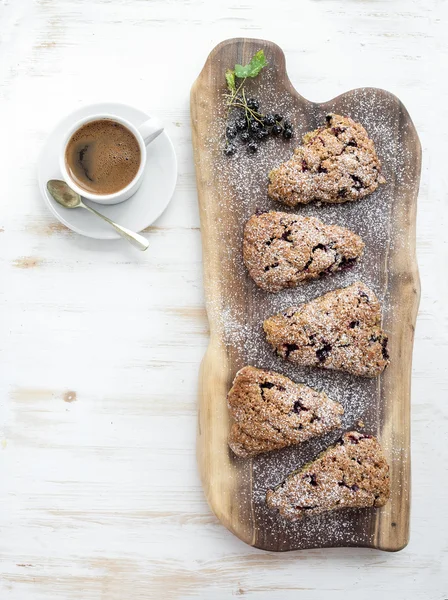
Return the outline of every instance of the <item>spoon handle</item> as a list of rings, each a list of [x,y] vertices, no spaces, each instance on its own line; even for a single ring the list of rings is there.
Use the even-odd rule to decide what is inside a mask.
[[[82,203],[82,207],[86,209],[92,213],[100,217],[114,227],[117,232],[124,238],[141,251],[145,251],[149,246],[149,242],[145,237],[126,228],[117,224],[107,217],[86,204]]]

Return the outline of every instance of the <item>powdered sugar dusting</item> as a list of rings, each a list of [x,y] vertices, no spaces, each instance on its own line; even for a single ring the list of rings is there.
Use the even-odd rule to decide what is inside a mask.
[[[407,233],[391,227],[398,220],[391,218],[392,212],[401,210],[407,190],[413,189],[412,157],[404,142],[407,126],[399,122],[399,114],[393,97],[378,91],[360,89],[322,105],[307,104],[277,87],[275,67],[268,67],[255,82],[249,82],[248,87],[252,86],[264,112],[282,112],[294,124],[295,138],[289,141],[272,137],[260,143],[257,155],[249,155],[242,144],[234,157],[223,156],[226,109],[224,105],[210,106],[204,98],[203,111],[213,116],[204,146],[214,166],[213,179],[209,184],[213,189],[212,197],[220,202],[220,209],[211,225],[210,238],[220,249],[219,300],[207,298],[207,311],[228,350],[234,374],[246,364],[275,371],[323,392],[343,405],[342,430],[358,429],[361,420],[367,433],[378,434],[382,407],[379,378],[365,379],[338,372],[298,367],[276,356],[266,341],[262,327],[262,320],[291,306],[306,302],[331,290],[361,281],[374,291],[382,305],[384,330],[394,317],[388,294],[387,256],[397,246],[407,244]],[[290,209],[267,198],[268,172],[289,158],[305,133],[323,124],[328,112],[351,117],[363,125],[374,142],[386,181],[376,192],[362,200],[335,205],[314,203]],[[244,224],[256,210],[278,210],[316,217],[326,223],[347,227],[361,236],[366,246],[363,257],[349,269],[275,294],[270,294],[259,289],[248,276],[242,260],[242,238]],[[259,545],[270,544],[273,549],[344,545],[370,545],[372,541],[369,525],[373,509],[358,511],[343,510],[290,523],[266,508],[266,490],[282,481],[288,473],[304,464],[340,437],[342,431],[336,431],[322,437],[282,450],[253,458],[252,479],[251,496],[242,494],[238,501],[243,504],[252,502],[258,530]],[[386,439],[384,446],[390,460],[399,450],[388,447]],[[220,80],[215,86],[224,93],[224,86]],[[272,538],[277,538],[277,545],[272,546]]]

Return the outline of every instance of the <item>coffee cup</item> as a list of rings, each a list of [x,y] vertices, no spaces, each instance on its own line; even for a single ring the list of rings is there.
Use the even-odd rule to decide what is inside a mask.
[[[63,139],[60,157],[60,167],[63,179],[70,187],[84,198],[100,204],[117,204],[130,198],[138,189],[142,181],[147,158],[146,146],[162,133],[163,127],[157,118],[152,117],[137,127],[125,119],[114,114],[95,114],[78,121],[68,130]],[[107,178],[118,179],[114,184],[117,189],[103,193],[100,186],[94,187],[93,179],[89,179],[89,174],[82,164],[83,151],[92,153],[92,150],[82,147],[83,143],[82,139],[83,131],[87,131],[87,138],[92,140],[92,131],[98,131],[114,124],[119,136],[120,130],[123,139],[127,137],[133,148],[126,147],[126,139],[122,142],[115,142],[116,154],[124,153],[123,156],[113,156],[107,148],[102,148],[100,154],[100,160],[109,164],[96,165],[101,174],[104,190],[109,188]],[[76,165],[71,164],[67,157],[67,150],[71,151],[78,135],[81,151],[77,146]],[[76,167],[78,167],[82,177],[76,177]],[[123,187],[119,188],[121,175],[124,182]],[[107,131],[103,133],[103,138],[107,138]],[[139,156],[139,164],[135,163]],[[124,159],[131,162],[124,163]],[[105,146],[104,139],[101,145]],[[82,181],[85,174],[85,183]]]

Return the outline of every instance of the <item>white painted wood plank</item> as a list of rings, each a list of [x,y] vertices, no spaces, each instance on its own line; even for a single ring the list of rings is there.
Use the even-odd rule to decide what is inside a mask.
[[[266,2],[127,0],[4,0],[0,5],[0,160],[3,182],[0,216],[0,541],[0,597],[15,600],[121,600],[125,598],[268,598],[320,600],[324,597],[408,600],[442,600],[448,596],[446,443],[448,375],[446,365],[448,332],[446,263],[447,187],[444,141],[447,127],[446,34],[447,3],[434,0],[314,0]],[[248,548],[221,527],[204,502],[195,464],[196,392],[198,366],[207,344],[207,324],[203,308],[200,237],[189,126],[189,89],[211,48],[222,39],[239,35],[273,39],[285,49],[291,81],[305,97],[322,101],[356,86],[385,87],[399,96],[408,107],[423,141],[424,163],[418,220],[418,256],[422,280],[422,299],[414,355],[413,394],[413,507],[410,545],[398,555],[347,549],[274,555]],[[159,115],[165,122],[179,158],[179,181],[172,204],[150,232],[151,249],[143,256],[121,243],[85,240],[57,226],[37,192],[35,166],[40,146],[55,121],[78,106],[106,99],[130,103]]]

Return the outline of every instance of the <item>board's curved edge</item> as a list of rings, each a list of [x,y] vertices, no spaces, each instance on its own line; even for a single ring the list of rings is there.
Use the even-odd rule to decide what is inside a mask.
[[[406,254],[406,269],[405,274],[407,279],[400,281],[400,296],[405,297],[407,291],[410,298],[408,313],[408,320],[402,323],[401,328],[405,332],[410,350],[409,360],[407,364],[406,383],[408,387],[407,406],[407,415],[406,442],[408,453],[406,460],[407,480],[407,508],[406,521],[401,533],[397,532],[394,539],[388,539],[385,535],[385,528],[381,526],[385,515],[380,513],[376,523],[374,539],[375,548],[389,552],[398,552],[405,548],[410,540],[411,483],[411,417],[412,367],[415,332],[421,295],[421,284],[416,251],[416,236],[418,200],[421,176],[422,158],[422,148],[417,129],[410,115],[405,106],[399,98],[390,92],[383,92],[396,102],[402,121],[406,122],[408,134],[410,138],[409,143],[413,145],[414,167],[414,176],[412,192],[408,206],[410,219],[406,239],[409,250]]]
[[[210,338],[199,368],[198,387],[198,420],[196,450],[196,457],[204,495],[210,509],[224,527],[244,543],[254,546],[256,536],[253,518],[248,525],[242,526],[241,522],[233,517],[231,504],[232,496],[231,491],[220,489],[218,470],[213,465],[217,466],[216,461],[208,456],[212,442],[206,436],[211,434],[202,423],[207,421],[207,412],[214,403],[222,403],[222,399],[227,397],[227,386],[217,393],[215,384],[221,380],[221,376],[215,377],[209,374],[218,365],[222,367],[225,360],[225,355],[221,361],[216,359],[216,355],[221,353],[222,337],[222,332],[217,331],[216,324],[210,312],[209,303],[211,293],[207,286],[210,258],[205,250],[206,240],[202,239],[204,258],[203,262],[204,280],[205,305],[210,334]],[[213,48],[206,60],[190,91],[190,113],[194,147],[196,136],[196,122],[197,98],[202,82],[206,79],[209,66],[217,54],[227,46],[233,44],[238,38],[225,40]],[[199,160],[195,151],[194,157],[199,206],[204,207],[207,201],[206,194],[201,193],[199,166]],[[204,226],[205,214],[200,210],[201,230]],[[212,477],[206,477],[211,467],[214,472]],[[215,388],[212,392],[211,386]],[[227,414],[227,405],[225,409]]]
[[[313,102],[303,97],[295,88],[289,78],[286,66],[286,58],[285,54],[280,46],[274,42],[259,38],[229,38],[219,43],[210,51],[198,76],[192,85],[190,96],[196,88],[199,82],[203,77],[208,65],[214,60],[216,56],[223,51],[227,46],[231,46],[237,43],[244,45],[259,43],[260,47],[269,47],[275,51],[277,58],[281,63],[275,66],[280,70],[284,72],[286,87],[295,95],[311,105]]]
[[[215,336],[211,336],[210,340],[200,365],[198,390],[199,402],[196,455],[202,487],[209,507],[221,523],[233,534],[246,544],[254,546],[256,537],[254,520],[250,519],[243,527],[243,520],[234,518],[232,503],[234,498],[233,491],[228,485],[222,486],[218,475],[220,471],[218,467],[222,467],[222,457],[210,456],[211,447],[219,450],[223,443],[216,444],[214,437],[220,433],[218,426],[215,431],[210,426],[210,420],[208,420],[208,429],[204,428],[202,421],[207,421],[207,409],[218,412],[220,408],[221,398],[227,396],[227,382],[223,368],[224,360],[218,360],[219,354],[226,355],[219,341]],[[205,476],[210,469],[214,470],[214,478]],[[236,468],[232,484],[237,485],[237,473]],[[227,416],[227,405],[225,404],[223,417]],[[213,439],[207,439],[207,435]],[[239,527],[234,526],[236,522]]]

